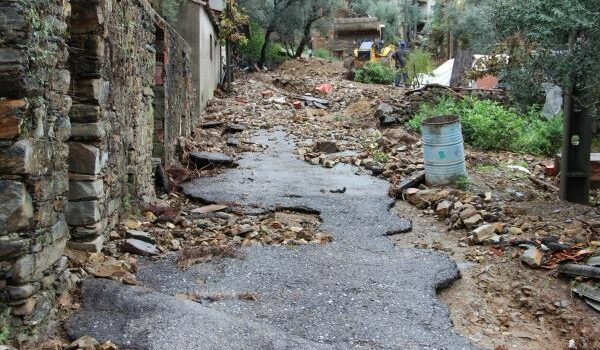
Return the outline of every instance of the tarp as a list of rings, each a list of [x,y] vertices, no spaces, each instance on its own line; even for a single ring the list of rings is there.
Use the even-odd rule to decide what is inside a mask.
[[[454,63],[454,59],[450,59],[438,67],[433,71],[431,75],[424,75],[420,77],[420,81],[422,85],[431,84],[437,84],[445,86],[449,86],[452,74]]]

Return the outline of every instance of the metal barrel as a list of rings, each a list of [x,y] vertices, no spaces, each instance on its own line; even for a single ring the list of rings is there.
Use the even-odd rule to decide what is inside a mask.
[[[435,185],[444,185],[453,183],[459,178],[467,175],[465,163],[465,155],[461,124],[458,116],[436,116],[423,121],[421,126],[426,182]]]

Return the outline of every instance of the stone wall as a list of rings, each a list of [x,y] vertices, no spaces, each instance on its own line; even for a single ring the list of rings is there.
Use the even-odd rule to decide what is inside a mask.
[[[161,109],[155,112],[155,134],[159,137],[155,138],[155,150],[154,157],[162,158],[164,166],[169,167],[176,163],[177,146],[179,142],[179,138],[189,136],[197,123],[199,116],[195,94],[192,77],[191,50],[184,39],[171,27],[162,22],[162,28],[164,35],[164,41],[156,41],[162,44],[164,54],[157,56],[157,73],[160,72],[160,77],[156,75],[155,96],[155,105]],[[170,97],[165,101],[164,96]]]
[[[72,287],[75,279],[66,269],[67,261],[63,254],[66,245],[91,251],[100,250],[106,234],[116,223],[132,198],[152,198],[154,194],[153,152],[156,139],[163,144],[162,161],[166,164],[174,164],[177,138],[190,134],[195,113],[195,92],[192,87],[190,48],[168,24],[158,16],[145,0],[0,0],[0,323],[5,322],[3,305],[10,306],[10,321],[15,334],[27,339],[27,331],[45,324],[52,312],[56,296]],[[163,82],[161,98],[155,102],[156,86]],[[157,75],[160,66],[164,67],[161,76]],[[161,124],[155,129],[155,117]]]
[[[67,168],[68,146],[65,142],[70,136],[71,130],[68,116],[71,104],[69,93],[70,75],[68,68],[68,52],[65,40],[70,12],[69,5],[59,1],[38,1],[26,2],[10,0],[0,0],[0,297],[0,308],[7,304],[13,317],[10,321],[15,328],[41,325],[52,308],[56,294],[62,293],[69,287],[70,277],[66,267],[66,259],[61,257],[69,235],[64,213],[67,201],[68,183]],[[27,332],[21,332],[18,336],[27,337]],[[5,315],[4,310],[0,310],[0,315]]]
[[[427,85],[420,89],[407,91],[403,97],[397,101],[388,101],[378,109],[376,116],[380,119],[381,126],[389,126],[410,120],[419,110],[422,104],[427,103],[433,103],[442,98],[448,97],[453,98],[460,98],[470,96],[479,99],[485,99],[495,101],[504,105],[509,102],[507,93],[503,90],[491,90],[464,88],[446,87],[439,85]]]

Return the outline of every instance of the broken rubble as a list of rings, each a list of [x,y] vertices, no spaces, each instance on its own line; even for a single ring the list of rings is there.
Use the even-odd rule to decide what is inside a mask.
[[[338,147],[335,141],[325,140],[318,140],[315,145],[314,150],[316,152],[330,153],[334,153],[338,152]]]
[[[526,249],[521,256],[521,261],[527,265],[531,267],[540,267],[542,263],[543,257],[543,252],[538,249],[537,247],[533,246],[525,246]]]
[[[447,218],[449,215],[453,205],[453,203],[447,200],[443,200],[442,202],[438,203],[435,210],[436,214],[437,215],[442,218]]]
[[[155,238],[149,233],[147,232],[135,230],[127,230],[126,233],[125,238],[130,238],[146,242],[151,244],[155,244],[156,242]]]
[[[475,227],[481,223],[483,222],[483,217],[478,213],[474,215],[462,220],[463,224],[469,229]]]
[[[221,166],[230,167],[235,165],[234,159],[226,154],[213,152],[192,152],[189,156],[190,161],[199,168],[212,168]]]
[[[159,254],[156,246],[147,242],[136,239],[131,238],[127,239],[123,242],[123,251],[144,256],[151,256]]]
[[[471,232],[470,241],[471,244],[481,244],[486,240],[491,238],[495,236],[496,232],[494,225],[490,224],[489,224],[478,227]]]

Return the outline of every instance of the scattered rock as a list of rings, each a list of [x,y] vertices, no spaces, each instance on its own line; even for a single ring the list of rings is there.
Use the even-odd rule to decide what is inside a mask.
[[[467,228],[471,228],[475,227],[482,222],[483,222],[483,218],[480,214],[476,214],[466,219],[463,219],[463,223]]]
[[[67,349],[68,350],[74,350],[78,349],[89,350],[93,350],[98,346],[100,345],[99,342],[95,339],[91,337],[86,335],[72,342]]]
[[[155,238],[147,232],[135,230],[128,230],[126,233],[125,238],[130,238],[146,242],[151,244],[155,244],[156,242]]]
[[[494,225],[489,224],[478,227],[471,232],[470,241],[470,243],[475,245],[477,244],[481,244],[486,240],[495,236],[496,231]]]
[[[314,148],[314,151],[317,152],[330,153],[334,153],[338,152],[338,148],[336,142],[334,141],[322,140],[318,140]]]
[[[235,165],[234,159],[226,154],[213,152],[193,152],[188,155],[190,160],[197,168],[213,168],[223,166],[230,167]]]
[[[453,203],[447,200],[445,200],[437,204],[435,211],[437,215],[442,218],[447,218],[449,215],[453,205]]]
[[[125,240],[123,244],[123,251],[144,256],[150,256],[157,255],[158,253],[156,246],[153,244],[136,239],[131,238]]]
[[[406,198],[409,202],[415,206],[420,209],[424,209],[428,207],[432,204],[432,200],[433,200],[437,193],[435,190],[422,190],[411,188],[405,191]]]
[[[224,205],[219,205],[215,204],[213,205],[209,205],[198,208],[193,209],[190,213],[199,214],[206,214],[221,211],[228,209],[228,206]]]
[[[68,243],[68,247],[75,250],[83,251],[88,252],[97,253],[101,252],[105,241],[105,236],[99,236],[94,239],[90,241],[76,241],[70,240]]]
[[[234,124],[230,124],[225,128],[224,133],[232,133],[230,134],[236,133],[240,133],[246,130],[246,128],[244,125]]]
[[[383,165],[376,161],[371,160],[367,161],[363,164],[366,169],[371,171],[374,176],[376,176],[381,175],[384,171],[385,169]]]
[[[35,285],[30,283],[18,286],[9,286],[5,288],[11,300],[19,299],[23,299],[27,298],[31,296],[39,290],[39,284]]]
[[[232,138],[228,138],[226,142],[227,145],[233,147],[239,147],[240,143],[239,142],[236,138],[230,137]]]
[[[519,236],[523,234],[523,230],[517,227],[511,226],[506,229],[506,233],[510,235],[517,236]]]
[[[225,123],[221,121],[211,121],[203,123],[200,125],[202,129],[208,129],[219,128],[223,126],[224,126]]]
[[[28,298],[23,304],[13,307],[12,312],[13,315],[18,316],[27,316],[32,314],[36,305],[36,299],[34,298]]]
[[[527,246],[526,249],[521,256],[521,261],[527,265],[531,267],[537,267],[541,266],[543,257],[543,252],[534,246]]]

